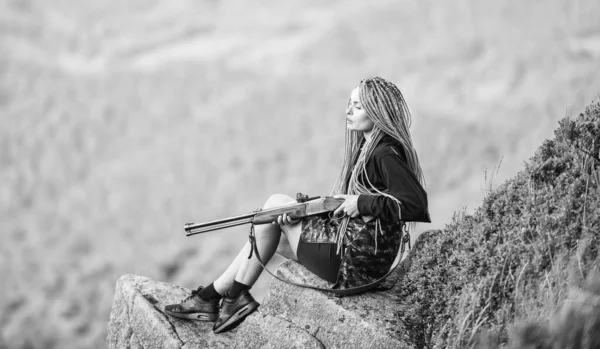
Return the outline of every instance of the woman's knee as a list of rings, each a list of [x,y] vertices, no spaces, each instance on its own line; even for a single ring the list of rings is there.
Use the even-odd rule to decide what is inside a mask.
[[[264,208],[270,208],[287,204],[296,200],[291,197],[283,194],[273,194],[268,198],[263,207]]]

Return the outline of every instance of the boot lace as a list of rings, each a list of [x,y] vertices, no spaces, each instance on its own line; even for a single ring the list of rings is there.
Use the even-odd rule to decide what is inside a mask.
[[[189,301],[198,295],[198,294],[202,288],[203,287],[199,287],[198,289],[192,291],[191,294],[181,301],[181,303],[185,303]]]

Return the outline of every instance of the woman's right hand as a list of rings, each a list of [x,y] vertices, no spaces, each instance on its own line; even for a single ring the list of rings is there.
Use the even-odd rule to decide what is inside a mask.
[[[273,224],[278,224],[281,226],[289,225],[293,225],[298,223],[301,221],[298,219],[295,220],[291,218],[286,214],[284,212],[284,214],[278,217],[276,222],[273,222]]]

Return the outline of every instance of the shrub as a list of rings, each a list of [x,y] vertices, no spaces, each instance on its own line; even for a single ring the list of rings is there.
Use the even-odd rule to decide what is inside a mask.
[[[487,195],[482,204],[473,214],[458,212],[443,231],[423,233],[418,250],[397,292],[402,302],[397,316],[404,326],[406,339],[417,348],[471,347],[509,342],[509,329],[514,328],[515,336],[528,343],[522,333],[538,338],[545,338],[548,328],[534,323],[543,324],[567,297],[569,293],[578,292],[587,282],[597,285],[600,281],[587,277],[600,266],[598,255],[598,233],[600,226],[599,166],[600,162],[600,101],[596,101],[575,119],[561,119],[553,140],[547,140],[518,174]],[[580,314],[577,309],[567,306],[551,326],[556,333],[566,333],[561,326],[598,326],[598,318]],[[520,327],[512,324],[525,323],[526,318],[530,322]]]

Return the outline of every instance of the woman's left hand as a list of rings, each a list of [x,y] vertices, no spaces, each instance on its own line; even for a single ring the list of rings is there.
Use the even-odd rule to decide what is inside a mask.
[[[333,198],[341,198],[346,200],[334,211],[334,216],[336,217],[342,213],[351,217],[356,217],[360,215],[357,204],[358,199],[359,195],[334,195]]]

